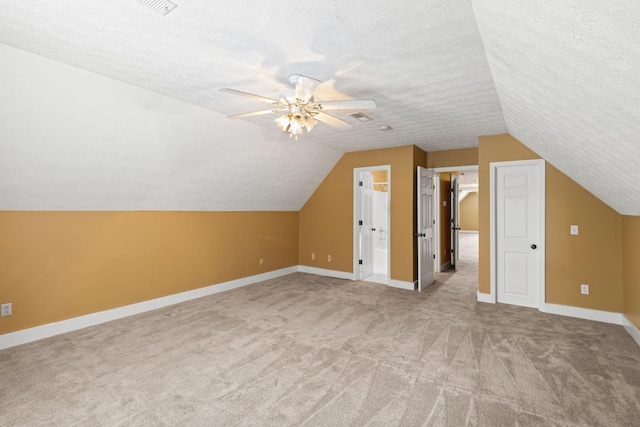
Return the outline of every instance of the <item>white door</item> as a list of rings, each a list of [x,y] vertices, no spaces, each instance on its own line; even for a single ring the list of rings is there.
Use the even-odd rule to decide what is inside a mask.
[[[434,212],[435,208],[434,199],[434,192],[435,188],[434,177],[434,172],[418,166],[417,173],[417,231],[416,236],[418,240],[418,290],[421,291],[434,282]]]
[[[531,161],[492,163],[492,177],[495,176],[495,199],[495,277],[497,293],[497,302],[540,308],[544,302],[544,160]]]
[[[460,227],[459,204],[459,186],[458,177],[451,173],[451,198],[450,202],[451,210],[451,220],[450,218],[451,226],[451,265],[454,266],[454,271],[457,271],[457,267],[459,258],[459,233]]]
[[[373,234],[374,230],[373,217],[373,199],[374,195],[373,180],[373,176],[369,171],[360,173],[359,185],[360,197],[360,218],[359,222],[360,230],[360,236],[359,240],[360,246],[360,256],[359,260],[360,268],[360,279],[364,279],[373,274]]]

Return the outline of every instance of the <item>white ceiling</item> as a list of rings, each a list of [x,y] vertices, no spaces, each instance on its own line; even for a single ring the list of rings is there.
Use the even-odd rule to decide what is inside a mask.
[[[0,110],[0,209],[298,210],[344,152],[411,144],[429,151],[477,146],[477,136],[510,132],[621,213],[640,215],[639,161],[640,157],[640,69],[639,2],[564,1],[510,2],[503,0],[410,0],[392,3],[384,0],[271,2],[176,0],[178,7],[164,16],[132,0],[93,2],[77,0],[24,1],[3,0],[0,5]],[[287,76],[296,72],[322,80],[315,99],[375,98],[379,108],[365,113],[374,119],[364,124],[343,113],[335,114],[355,126],[340,131],[322,123],[296,142],[279,132],[270,116],[231,121],[226,115],[263,109],[266,104],[217,91],[224,86],[276,98],[289,86]],[[381,125],[392,126],[391,132],[378,131]]]

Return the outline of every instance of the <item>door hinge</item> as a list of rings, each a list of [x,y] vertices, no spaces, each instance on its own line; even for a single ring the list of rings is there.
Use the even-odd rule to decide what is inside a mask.
[[[361,220],[359,220],[358,223],[358,225],[362,226],[363,225],[363,221]]]
[[[363,181],[359,181],[359,186],[362,187],[363,185]]]
[[[433,259],[437,258],[436,257],[435,253],[434,255],[433,253]]]
[[[359,265],[363,265],[363,260],[360,259],[358,262]]]
[[[434,225],[436,223],[434,218],[433,223]]]

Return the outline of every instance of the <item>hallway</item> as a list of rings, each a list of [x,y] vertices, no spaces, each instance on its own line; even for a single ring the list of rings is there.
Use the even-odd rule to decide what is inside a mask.
[[[456,272],[452,267],[444,272],[435,273],[435,283],[427,288],[426,292],[441,293],[446,287],[447,293],[452,292],[458,296],[454,298],[463,300],[467,303],[475,303],[477,299],[478,281],[478,233],[472,232],[461,232],[459,235],[459,243],[460,257],[458,261],[458,268]]]

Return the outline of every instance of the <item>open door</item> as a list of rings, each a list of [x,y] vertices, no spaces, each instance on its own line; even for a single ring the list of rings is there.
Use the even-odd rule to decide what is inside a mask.
[[[434,176],[434,172],[425,168],[418,166],[417,171],[417,228],[416,237],[418,241],[418,290],[421,291],[434,282],[434,236],[435,210],[434,193],[435,189]]]
[[[454,268],[454,271],[457,271],[459,256],[459,233],[460,229],[459,198],[459,185],[458,178],[455,174],[451,174],[451,201],[450,199],[451,213],[451,264]]]
[[[359,186],[360,200],[359,240],[360,252],[359,264],[360,272],[359,276],[361,280],[373,275],[373,233],[375,230],[373,222],[373,199],[374,195],[373,182],[373,177],[370,171],[360,172],[358,186]]]

